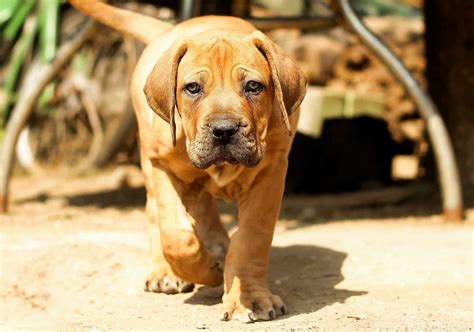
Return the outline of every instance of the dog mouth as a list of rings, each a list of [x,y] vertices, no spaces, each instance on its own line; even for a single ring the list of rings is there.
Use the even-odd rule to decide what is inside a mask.
[[[225,155],[222,157],[220,157],[210,163],[218,166],[220,166],[226,163],[232,164],[234,165],[239,163],[239,161],[230,155]]]
[[[211,165],[213,164],[217,166],[220,166],[226,163],[228,163],[234,165],[241,163],[244,164],[248,164],[247,160],[248,160],[250,156],[248,157],[240,158],[241,160],[237,159],[233,154],[232,149],[231,149],[226,146],[221,148],[214,160],[210,160],[208,161]]]
[[[263,155],[262,150],[254,140],[243,137],[224,145],[218,144],[212,140],[201,141],[197,140],[193,143],[187,144],[187,150],[192,164],[199,169],[205,169],[213,165],[220,166],[227,163],[233,165],[241,164],[249,168],[257,166]]]

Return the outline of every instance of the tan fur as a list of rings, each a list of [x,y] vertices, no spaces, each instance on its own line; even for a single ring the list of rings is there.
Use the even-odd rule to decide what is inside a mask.
[[[189,282],[216,286],[224,280],[224,320],[237,319],[244,321],[267,320],[286,312],[282,299],[268,291],[267,280],[268,264],[274,227],[279,215],[290,149],[299,114],[298,110],[305,93],[305,79],[292,60],[265,36],[251,25],[238,18],[211,16],[192,19],[169,28],[155,20],[147,18],[142,21],[136,16],[93,1],[69,0],[72,4],[100,21],[128,34],[139,35],[139,39],[148,43],[135,69],[131,89],[132,97],[138,121],[141,146],[142,169],[146,179],[147,199],[147,213],[150,220],[150,238],[153,261],[152,270],[147,281],[147,290],[172,293],[190,289]],[[215,202],[215,197],[238,202],[239,229],[230,239],[221,224]],[[230,121],[239,129],[226,146],[216,145],[212,127],[220,121]],[[242,88],[250,81],[259,81],[264,89],[252,95]],[[191,95],[185,91],[188,82],[198,82],[202,88],[200,95]],[[129,24],[117,23],[124,15],[133,17]],[[140,35],[141,30],[147,30],[146,35]]]

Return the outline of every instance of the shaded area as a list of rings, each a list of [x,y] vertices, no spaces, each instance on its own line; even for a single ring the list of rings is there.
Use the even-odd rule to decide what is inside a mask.
[[[336,285],[344,280],[341,269],[348,254],[321,247],[306,245],[294,245],[286,247],[273,247],[270,264],[269,283],[271,291],[282,297],[290,312],[290,316],[295,315],[314,312],[336,303],[343,303],[348,297],[366,295],[367,291],[360,291],[340,289],[336,289]],[[190,304],[213,305],[221,303],[222,287],[215,288],[201,287],[184,302]]]
[[[317,223],[325,223],[344,220],[361,221],[400,218],[419,216],[429,216],[441,213],[441,203],[437,187],[431,184],[421,183],[384,187],[383,188],[330,194],[308,195],[286,195],[283,200],[279,220],[291,220],[293,224],[286,226],[288,228],[300,227]],[[222,213],[234,215],[233,226],[237,226],[237,210],[235,204],[222,203],[219,208]],[[474,206],[474,201],[472,198],[466,206],[470,207]]]
[[[441,213],[441,204],[437,187],[429,184],[418,183],[409,185],[391,186],[375,189],[330,194],[308,195],[288,195],[284,198],[280,215],[280,219],[295,220],[300,224],[323,223],[347,219],[358,220],[394,218],[400,218],[410,216],[426,216]],[[130,186],[125,183],[114,189],[104,189],[86,193],[79,193],[72,195],[65,195],[43,192],[30,197],[16,200],[15,204],[24,204],[34,202],[45,203],[49,200],[60,199],[65,200],[66,204],[73,207],[115,208],[123,210],[130,208],[144,208],[146,201],[146,192],[144,186]],[[219,201],[220,212],[227,215],[225,221],[228,227],[236,226],[237,210],[235,204]],[[474,207],[474,195],[466,195],[466,207]]]
[[[426,30],[426,43],[427,75],[429,83],[429,91],[440,111],[449,132],[457,158],[465,199],[472,199],[474,191],[474,96],[472,92],[474,88],[474,25],[470,22],[474,21],[474,7],[472,1],[455,0],[448,2],[441,1],[433,3],[424,7]]]
[[[439,188],[433,184],[421,182],[385,186],[380,188],[359,190],[359,191],[312,195],[285,195],[282,205],[280,219],[287,220],[292,220],[292,225],[330,222],[350,219],[355,220],[368,220],[400,218],[410,216],[430,216],[441,212],[441,204],[439,196]],[[146,201],[146,193],[143,184],[143,178],[138,168],[132,167],[116,168],[108,174],[90,176],[86,178],[74,177],[65,177],[55,173],[51,179],[46,175],[34,178],[22,180],[23,184],[19,189],[22,194],[14,200],[13,204],[21,207],[33,203],[40,203],[49,204],[55,202],[56,206],[78,208],[96,208],[100,209],[113,208],[124,210],[131,208],[144,209]],[[236,226],[237,210],[235,204],[228,204],[220,201],[219,206],[225,224],[229,227]],[[474,207],[474,192],[466,192],[466,208]]]
[[[115,189],[92,193],[74,195],[66,197],[69,205],[81,207],[84,206],[88,206],[92,205],[101,208],[112,207],[121,208],[140,207],[144,207],[146,202],[146,192],[144,187],[131,187],[125,184]]]
[[[22,204],[34,202],[47,202],[49,199],[62,198],[66,200],[68,205],[78,207],[82,207],[93,206],[99,208],[107,208],[112,207],[122,209],[144,207],[146,202],[146,191],[144,186],[136,187],[132,187],[125,183],[115,189],[101,190],[90,193],[82,193],[64,196],[52,194],[47,192],[43,192],[29,198],[21,199],[15,201],[16,204]]]
[[[289,157],[289,167],[286,182],[286,194],[310,194],[328,192],[352,191],[367,188],[378,188],[391,183],[391,168],[392,158],[397,154],[410,154],[413,150],[413,145],[407,142],[403,144],[397,143],[391,138],[386,122],[368,117],[361,117],[352,119],[339,119],[325,121],[321,137],[315,138],[297,133]]]

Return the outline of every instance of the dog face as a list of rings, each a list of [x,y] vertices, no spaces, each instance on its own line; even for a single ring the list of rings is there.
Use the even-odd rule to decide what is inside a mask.
[[[175,131],[174,110],[178,110],[186,137],[186,147],[189,158],[195,167],[203,169],[215,164],[229,163],[234,164],[240,163],[248,167],[255,167],[263,157],[266,145],[265,141],[269,120],[273,113],[279,110],[286,128],[291,135],[288,115],[299,106],[305,91],[305,79],[295,64],[261,33],[257,32],[251,35],[229,34],[218,32],[207,32],[184,41],[179,42],[162,56],[150,75],[144,90],[149,104],[161,117],[170,123],[173,136]]]
[[[177,108],[180,113],[186,137],[186,148],[191,161],[197,168],[206,168],[213,164],[227,162],[233,164],[240,163],[248,167],[256,166],[261,159],[265,149],[265,138],[268,120],[271,114],[273,103],[273,90],[269,66],[263,54],[248,40],[241,40],[217,37],[199,43],[195,41],[188,43],[188,48],[179,65],[177,77],[176,92]]]

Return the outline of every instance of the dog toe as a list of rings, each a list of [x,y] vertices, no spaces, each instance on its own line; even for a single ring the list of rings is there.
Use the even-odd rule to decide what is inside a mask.
[[[229,320],[237,320],[246,323],[251,323],[257,321],[266,321],[275,319],[278,315],[283,315],[287,312],[284,304],[280,297],[276,295],[274,295],[267,291],[268,292],[260,292],[256,293],[248,292],[224,295],[224,307],[225,311],[222,320],[228,321]]]
[[[171,270],[167,270],[162,268],[157,268],[155,267],[150,274],[145,283],[144,290],[150,292],[158,293],[173,294],[191,292],[194,288],[194,284],[186,281],[174,275]]]

